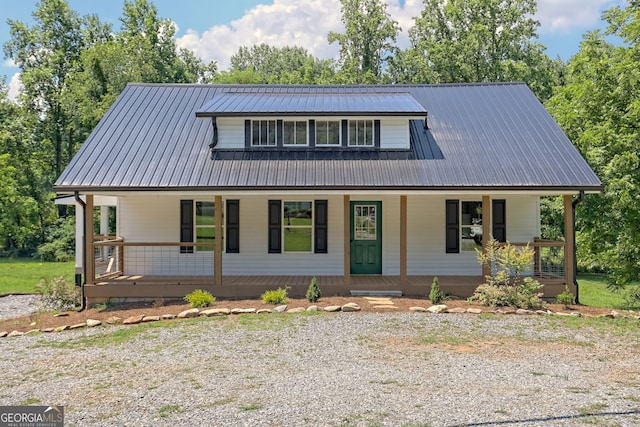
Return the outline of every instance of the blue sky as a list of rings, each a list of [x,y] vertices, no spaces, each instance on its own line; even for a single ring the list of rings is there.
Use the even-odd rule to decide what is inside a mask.
[[[291,45],[302,46],[319,58],[335,58],[339,50],[336,44],[329,45],[327,41],[328,31],[342,31],[339,0],[153,0],[161,17],[172,19],[178,27],[177,42],[179,46],[188,48],[205,61],[217,60],[220,69],[227,69],[230,57],[241,45],[250,46],[261,42],[276,46]],[[536,17],[541,23],[539,30],[540,41],[547,46],[547,52],[551,57],[561,56],[565,61],[578,51],[582,35],[590,30],[602,27],[600,18],[603,11],[615,5],[625,5],[625,0],[538,0],[538,12]],[[32,12],[36,10],[37,0],[0,0],[0,43],[4,44],[10,36],[7,18],[33,25]],[[82,15],[96,13],[103,22],[110,22],[117,28],[123,7],[124,0],[67,0],[71,8]],[[413,25],[412,17],[420,13],[422,2],[418,0],[386,0],[389,14],[400,23],[403,33],[397,43],[405,48],[408,44],[407,30]],[[0,63],[0,76],[6,76],[6,83],[15,86],[18,69],[2,56]]]

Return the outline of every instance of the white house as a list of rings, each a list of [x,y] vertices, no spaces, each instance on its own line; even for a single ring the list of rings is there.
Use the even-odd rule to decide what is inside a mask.
[[[584,193],[601,191],[602,183],[525,84],[490,83],[455,85],[289,86],[247,85],[129,84],[55,183],[56,192],[74,197],[85,220],[78,222],[79,234],[87,236],[76,261],[84,276],[84,292],[88,298],[179,297],[199,287],[219,296],[247,296],[280,286],[291,286],[293,294],[303,294],[314,275],[327,295],[358,289],[396,290],[409,294],[424,294],[436,275],[445,291],[467,296],[483,279],[475,252],[489,236],[519,244],[531,243],[537,251],[531,273],[547,284],[546,291],[551,296],[575,281],[573,229],[573,209]],[[564,195],[566,239],[562,242],[540,242],[540,196]],[[94,236],[93,209],[100,198],[116,208],[117,236]]]

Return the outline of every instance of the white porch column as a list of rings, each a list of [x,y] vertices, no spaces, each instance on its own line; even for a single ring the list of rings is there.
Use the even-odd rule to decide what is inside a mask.
[[[222,285],[222,253],[223,249],[222,242],[223,238],[222,225],[222,210],[223,208],[221,196],[215,196],[215,229],[214,252],[214,283],[217,285]]]
[[[100,206],[100,234],[104,236],[108,236],[109,232],[109,206]],[[108,249],[106,246],[101,249],[102,254],[101,255],[103,261],[108,261]]]
[[[94,237],[94,221],[93,217],[94,199],[93,194],[86,194],[85,218],[85,228],[84,232],[85,236],[85,243],[86,265],[84,269],[85,271],[85,284],[93,284],[95,280],[95,260],[93,239]]]
[[[400,198],[400,284],[404,286],[407,282],[407,195],[401,195]]]
[[[351,246],[350,235],[350,195],[344,195],[343,200],[343,217],[344,225],[343,229],[344,233],[343,237],[344,247],[344,273],[343,281],[345,286],[349,286],[351,284],[350,265],[350,250]]]
[[[482,196],[482,230],[483,234],[482,236],[483,250],[486,254],[486,249],[492,236],[491,223],[492,225],[491,212],[491,200],[490,196]],[[491,267],[487,265],[484,265],[482,270],[483,278],[491,274]]]
[[[83,252],[84,254],[83,239],[84,234],[83,223],[84,219],[83,215],[82,206],[76,202],[75,205],[75,218],[76,222],[75,227],[75,274],[83,274]]]
[[[575,268],[574,255],[574,224],[572,200],[572,195],[563,195],[564,209],[564,236],[565,240],[564,257],[564,279],[566,285],[572,286],[575,275],[574,266]]]

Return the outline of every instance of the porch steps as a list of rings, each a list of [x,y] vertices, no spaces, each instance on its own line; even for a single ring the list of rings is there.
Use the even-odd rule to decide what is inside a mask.
[[[367,296],[376,297],[402,297],[402,291],[398,290],[350,290],[350,294],[353,296],[358,296],[363,297]]]

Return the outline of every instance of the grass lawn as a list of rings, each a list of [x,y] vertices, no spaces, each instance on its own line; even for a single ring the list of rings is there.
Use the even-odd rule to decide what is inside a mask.
[[[73,283],[75,271],[75,262],[44,262],[28,258],[12,259],[0,258],[0,295],[10,293],[35,293],[35,286],[43,277],[49,279],[56,277],[63,276],[71,283]]]
[[[586,305],[591,306],[622,309],[638,309],[639,307],[630,307],[624,300],[624,291],[620,292],[614,292],[608,289],[607,290],[606,276],[602,274],[593,274],[583,273],[578,275],[579,291],[579,295],[580,303]],[[633,283],[629,286],[639,286],[639,283]]]

